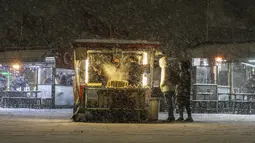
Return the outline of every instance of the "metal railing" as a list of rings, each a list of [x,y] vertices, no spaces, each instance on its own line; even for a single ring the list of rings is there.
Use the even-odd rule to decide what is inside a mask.
[[[255,93],[235,93],[231,94],[227,93],[218,93],[218,97],[223,95],[227,96],[226,95],[230,98],[227,100],[220,100],[217,98],[218,100],[205,100],[205,97],[204,100],[191,100],[191,103],[193,112],[198,113],[223,113],[242,114],[255,114]]]

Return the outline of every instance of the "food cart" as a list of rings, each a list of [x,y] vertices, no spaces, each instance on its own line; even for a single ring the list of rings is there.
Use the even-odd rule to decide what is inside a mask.
[[[161,45],[157,42],[125,40],[106,40],[84,39],[76,40],[71,44],[74,51],[74,66],[75,70],[74,89],[74,102],[73,120],[77,121],[122,122],[126,122],[150,120],[157,120],[158,116],[159,105],[158,98],[153,95],[153,78],[154,58],[155,50]]]

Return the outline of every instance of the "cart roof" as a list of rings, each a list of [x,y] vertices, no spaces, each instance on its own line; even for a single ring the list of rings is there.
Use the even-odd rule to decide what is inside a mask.
[[[160,45],[160,43],[158,42],[149,41],[145,40],[127,40],[111,39],[78,39],[73,41],[73,44],[77,43],[78,44],[87,44],[85,43],[92,44],[121,44],[126,45],[124,44],[131,45],[129,44],[133,45],[137,45],[135,44],[141,45],[156,46],[156,47]]]

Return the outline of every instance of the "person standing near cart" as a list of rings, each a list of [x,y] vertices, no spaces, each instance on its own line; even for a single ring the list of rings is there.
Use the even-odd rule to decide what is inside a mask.
[[[191,81],[191,75],[190,71],[191,65],[190,61],[186,60],[185,61],[181,61],[179,65],[180,73],[179,77],[180,77],[179,83],[177,87],[177,91],[176,95],[177,97],[177,102],[179,110],[180,117],[176,120],[179,121],[184,121],[183,112],[184,112],[184,108],[185,106],[188,116],[188,117],[185,121],[189,122],[193,122],[192,115],[191,117],[190,99],[190,91],[191,85],[190,87]]]
[[[167,63],[167,59],[164,55],[161,59],[160,57],[159,64],[161,68],[161,75],[160,86],[161,92],[162,92],[164,97],[167,99],[168,103],[168,116],[167,121],[171,122],[175,121],[174,113],[173,112],[174,108],[173,103],[174,105],[173,101],[174,97],[174,90],[175,92],[174,87],[176,86],[173,86],[169,80],[169,72],[168,68],[169,68]]]

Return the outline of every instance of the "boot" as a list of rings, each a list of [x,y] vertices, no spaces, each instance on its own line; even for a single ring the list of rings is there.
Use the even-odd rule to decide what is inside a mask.
[[[183,114],[183,107],[181,106],[179,106],[179,113],[180,117],[175,121],[184,121]]]
[[[182,122],[183,120],[184,122],[184,118],[183,117],[179,117],[176,121]]]
[[[193,122],[193,118],[191,117],[189,117],[184,121],[189,122]]]
[[[187,109],[188,118],[184,121],[189,122],[193,122],[193,119],[191,115],[191,110],[189,104],[187,107],[186,105],[186,111]]]
[[[167,122],[174,122],[175,120],[175,118],[173,117],[168,117],[167,120]]]

